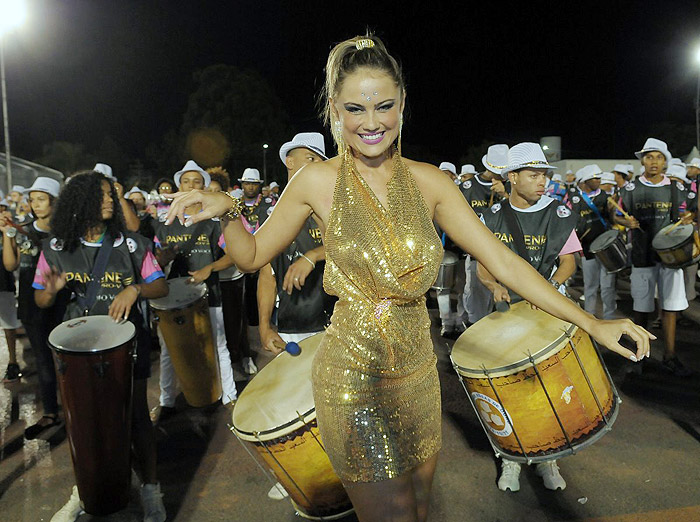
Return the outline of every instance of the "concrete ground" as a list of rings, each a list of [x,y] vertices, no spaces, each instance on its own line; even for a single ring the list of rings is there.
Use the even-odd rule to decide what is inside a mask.
[[[576,455],[560,460],[561,471],[568,485],[564,491],[554,492],[545,489],[533,469],[523,469],[519,493],[503,493],[496,488],[499,466],[451,365],[448,356],[452,342],[441,339],[437,327],[432,330],[442,389],[442,416],[443,444],[432,494],[430,521],[653,521],[700,521],[700,381],[698,374],[682,379],[666,374],[659,364],[663,347],[657,340],[642,374],[625,375],[628,363],[610,352],[603,354],[623,399],[613,431]],[[229,431],[230,413],[222,407],[210,414],[186,407],[183,400],[176,416],[168,420],[159,431],[159,472],[169,521],[217,521],[264,522],[300,520],[289,502],[267,499],[270,483],[234,436]],[[68,499],[74,479],[65,429],[54,430],[40,440],[24,441],[23,430],[40,416],[33,360],[24,337],[19,351],[25,376],[20,383],[0,387],[0,521],[46,522]],[[685,315],[695,320],[678,328],[678,352],[685,364],[700,373],[699,335],[700,302],[696,301]],[[138,492],[134,485],[131,504],[123,511],[105,518],[82,515],[79,521],[142,521]],[[155,406],[158,395],[158,365],[155,361],[149,385],[149,403]],[[620,313],[629,315],[631,306],[625,284],[620,284]],[[260,369],[272,358],[260,349],[255,329],[251,328]],[[5,369],[7,353],[4,345],[0,347],[0,367]],[[244,374],[237,373],[239,389],[247,383]],[[342,520],[349,522],[357,519],[352,515]]]

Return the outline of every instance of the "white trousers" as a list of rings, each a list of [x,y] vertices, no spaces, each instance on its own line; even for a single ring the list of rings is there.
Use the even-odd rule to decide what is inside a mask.
[[[606,269],[597,258],[591,259],[582,258],[582,263],[584,286],[584,295],[585,299],[584,306],[585,310],[590,313],[595,315],[598,301],[598,289],[603,303],[603,319],[612,319],[616,309],[615,290],[616,277],[615,274],[608,274]]]
[[[475,323],[490,313],[493,305],[493,297],[491,292],[482,284],[477,275],[477,266],[478,262],[474,259],[467,257],[465,264],[465,275],[466,279],[462,297],[464,307],[470,323]]]
[[[697,294],[695,288],[695,283],[697,279],[698,275],[698,263],[683,268],[685,285],[686,295],[686,300],[691,301],[695,299]]]
[[[219,362],[220,376],[222,387],[222,403],[227,403],[237,398],[237,393],[235,385],[229,351],[226,342],[222,307],[209,307],[209,310],[214,338],[216,344]],[[174,407],[176,398],[179,392],[174,368],[159,327],[158,336],[161,348],[160,359],[160,406]]]

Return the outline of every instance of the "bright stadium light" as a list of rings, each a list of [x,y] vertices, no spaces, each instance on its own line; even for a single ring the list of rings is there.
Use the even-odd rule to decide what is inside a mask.
[[[18,0],[0,0],[0,37],[6,33],[9,30],[22,24],[25,20],[27,15],[27,11],[25,2]]]

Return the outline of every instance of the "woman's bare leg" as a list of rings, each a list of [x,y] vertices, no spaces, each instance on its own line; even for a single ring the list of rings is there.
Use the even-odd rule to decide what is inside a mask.
[[[428,518],[430,499],[430,495],[433,479],[437,464],[438,454],[421,464],[413,471],[412,476],[413,483],[417,507],[418,522],[426,522]]]

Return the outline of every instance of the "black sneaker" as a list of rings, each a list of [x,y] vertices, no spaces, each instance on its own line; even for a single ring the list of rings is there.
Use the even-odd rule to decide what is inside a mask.
[[[5,375],[3,381],[5,383],[11,383],[19,381],[22,376],[20,369],[18,364],[14,363],[10,363],[7,367]]]
[[[688,377],[694,374],[693,372],[684,366],[676,355],[663,361],[662,365],[664,369],[675,376],[680,377]]]

